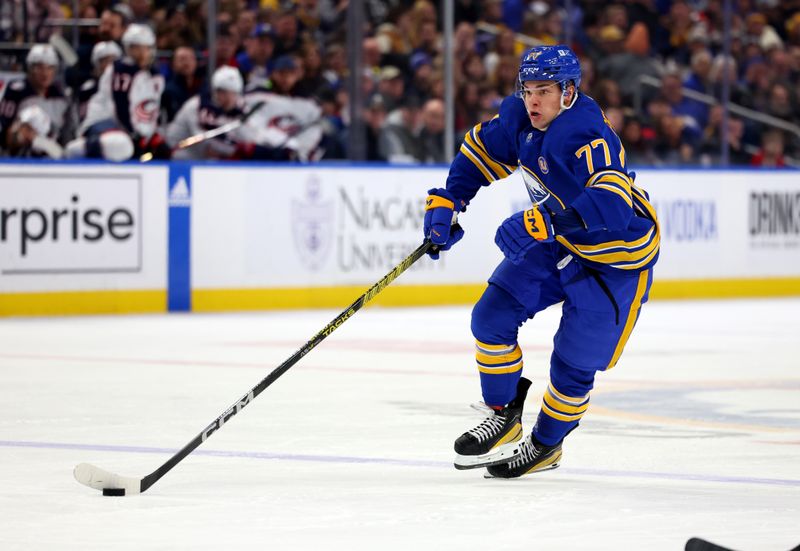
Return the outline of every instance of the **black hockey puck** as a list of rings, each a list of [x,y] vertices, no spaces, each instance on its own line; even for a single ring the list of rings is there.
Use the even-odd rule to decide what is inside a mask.
[[[103,488],[102,492],[104,496],[125,496],[125,489],[123,488]]]

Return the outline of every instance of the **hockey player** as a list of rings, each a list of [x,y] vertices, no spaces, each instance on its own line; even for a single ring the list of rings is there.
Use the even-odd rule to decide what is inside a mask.
[[[193,96],[181,108],[168,128],[166,136],[168,145],[173,148],[182,140],[205,131],[210,130],[242,118],[244,114],[242,97],[243,81],[241,74],[237,69],[229,66],[224,66],[217,69],[212,76],[211,85],[211,92]],[[234,157],[242,140],[239,129],[176,152],[174,157],[184,159],[221,158],[225,159]]]
[[[69,132],[67,115],[69,104],[62,90],[54,81],[59,62],[54,48],[48,44],[35,44],[26,56],[27,74],[25,79],[16,80],[9,83],[0,103],[0,148],[8,149],[14,155],[15,144],[11,134],[12,126],[20,113],[28,106],[37,105],[43,110],[49,120],[49,135],[59,140]]]
[[[247,128],[253,131],[252,140],[261,147],[262,155],[270,150],[272,157],[258,157],[278,159],[285,154],[287,159],[318,160],[324,152],[319,148],[322,137],[321,121],[322,117],[322,109],[313,99],[294,96],[290,92],[296,81],[298,68],[291,56],[284,56],[281,63],[277,63],[272,79],[263,86],[252,86],[247,89],[244,98],[248,109],[259,103],[264,105],[248,119]],[[293,73],[287,76],[280,73]]]
[[[503,100],[497,117],[471,129],[451,167],[445,188],[429,190],[423,232],[438,247],[431,256],[454,245],[464,234],[459,225],[450,226],[456,212],[463,212],[481,187],[520,170],[532,204],[530,208],[512,215],[499,226],[494,240],[505,256],[490,278],[489,285],[473,309],[471,329],[476,340],[476,355],[487,418],[455,440],[456,468],[464,469],[487,466],[490,476],[510,478],[559,466],[564,437],[576,427],[587,409],[596,373],[615,366],[648,297],[660,242],[658,221],[646,193],[634,184],[633,175],[627,172],[624,147],[594,100],[578,92],[582,74],[577,58],[567,46],[536,46],[522,55],[517,93]],[[517,340],[519,327],[538,312],[563,300],[562,316],[550,362],[550,379],[534,428],[524,440],[521,421],[523,401],[530,382],[522,377],[523,359]]]
[[[169,158],[169,147],[157,132],[161,95],[164,89],[164,78],[153,68],[155,35],[148,26],[131,23],[123,34],[122,39],[125,56],[108,66],[99,81],[97,93],[90,99],[85,120],[81,124],[81,137],[67,145],[67,155],[71,157],[85,156],[119,161],[148,152],[154,153],[156,158]]]
[[[92,77],[86,80],[82,83],[78,92],[78,115],[80,120],[85,120],[87,114],[88,104],[91,98],[98,90],[98,81],[104,72],[106,67],[122,56],[122,51],[115,41],[102,41],[95,44],[91,53],[92,73]]]
[[[26,158],[46,158],[59,159],[63,157],[63,150],[57,142],[49,137],[51,129],[51,121],[47,113],[38,105],[33,104],[23,108],[11,128],[9,136],[10,140],[9,149],[15,157]]]

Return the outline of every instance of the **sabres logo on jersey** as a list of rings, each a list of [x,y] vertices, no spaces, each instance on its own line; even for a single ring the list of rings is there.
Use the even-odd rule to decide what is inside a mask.
[[[539,156],[538,159],[538,165],[540,169],[543,174],[547,174],[549,172],[549,168],[547,162],[543,156]]]
[[[550,195],[550,193],[539,178],[528,168],[521,164],[521,173],[526,187],[532,202],[539,204],[545,201]]]

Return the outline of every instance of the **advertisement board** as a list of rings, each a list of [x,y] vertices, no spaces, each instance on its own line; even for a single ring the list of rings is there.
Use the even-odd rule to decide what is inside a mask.
[[[215,289],[223,293],[211,308],[216,309],[232,298],[232,289],[246,292],[236,304],[271,305],[283,294],[300,301],[292,289],[317,290],[345,287],[352,293],[375,282],[421,242],[421,223],[427,189],[443,185],[448,171],[443,168],[304,167],[300,168],[275,168],[265,171],[215,166],[193,170],[192,279],[196,306]],[[798,186],[795,172],[671,171],[649,170],[639,172],[636,183],[646,188],[659,214],[662,240],[661,256],[656,267],[655,296],[667,297],[727,295],[764,294],[770,286],[779,293],[800,291],[800,277]],[[448,293],[464,298],[477,297],[502,256],[494,243],[495,228],[508,216],[529,206],[522,180],[516,174],[483,189],[459,219],[466,232],[463,240],[436,263],[426,258],[415,265],[392,286],[427,289],[427,300],[436,301]],[[259,296],[246,290],[279,290]]]
[[[421,243],[426,191],[445,184],[447,167],[229,164],[211,163],[113,164],[7,162],[0,164],[0,315],[164,311],[194,311],[345,306],[388,272]],[[661,251],[651,297],[656,298],[800,295],[800,181],[794,171],[681,171],[643,170],[636,182],[647,190],[660,218]],[[515,174],[483,188],[458,219],[466,236],[436,262],[424,256],[376,298],[382,304],[466,304],[476,299],[503,255],[493,242],[496,230],[506,217],[530,206],[520,175]]]
[[[119,293],[119,300],[136,302],[148,297],[141,307],[150,310],[160,300],[160,310],[165,310],[166,268],[167,169],[163,167],[97,165],[21,164],[2,164],[0,168],[0,294],[6,307],[45,293],[56,312],[60,300],[57,293],[83,293],[69,296],[69,300],[83,301],[87,309],[92,309],[96,299],[105,302],[109,300],[108,292],[133,293],[126,297]]]

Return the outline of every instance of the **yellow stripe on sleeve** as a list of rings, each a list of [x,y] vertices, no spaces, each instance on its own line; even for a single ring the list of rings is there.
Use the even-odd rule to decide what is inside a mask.
[[[481,158],[485,165],[494,175],[493,180],[503,179],[507,175],[503,170],[501,166],[491,158],[483,146],[478,144],[473,136],[472,130],[465,135],[465,143]]]
[[[479,134],[478,134],[482,127],[482,123],[475,126],[470,133],[469,133],[479,147],[500,170],[496,170],[499,174],[503,174],[504,177],[513,173],[516,168],[496,160],[491,156],[480,138]]]
[[[495,181],[496,179],[489,171],[484,165],[482,161],[468,148],[466,143],[463,143],[459,151],[464,154],[480,171],[489,182]]]

